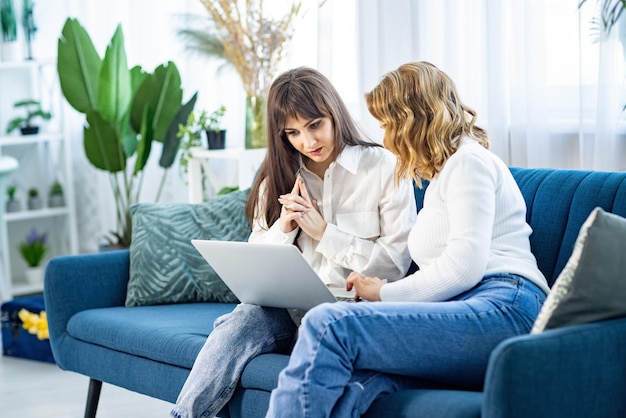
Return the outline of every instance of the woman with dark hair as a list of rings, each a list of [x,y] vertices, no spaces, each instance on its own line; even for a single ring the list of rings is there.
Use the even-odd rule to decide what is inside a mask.
[[[246,212],[253,228],[248,241],[296,245],[330,290],[345,291],[347,276],[354,271],[395,281],[403,278],[411,264],[405,241],[417,215],[411,180],[394,181],[395,159],[392,154],[377,144],[363,139],[339,95],[328,79],[316,70],[301,67],[283,73],[273,83],[268,93],[267,115],[268,143],[266,157],[260,168],[246,203]],[[257,355],[270,352],[289,353],[294,343],[297,328],[304,312],[245,304],[239,304],[232,312],[217,319],[214,328],[198,356],[171,414],[175,417],[214,417],[231,398],[245,366]]]
[[[526,205],[516,182],[504,162],[488,150],[489,143],[486,131],[477,126],[475,110],[462,103],[453,81],[443,72],[429,62],[407,63],[387,74],[366,98],[368,109],[384,130],[384,146],[397,157],[396,180],[411,178],[421,185],[422,178],[430,182],[424,196],[424,203],[408,239],[411,256],[420,269],[401,280],[389,282],[384,275],[375,276],[356,271],[349,275],[346,288],[355,289],[359,297],[372,303],[318,305],[304,315],[288,366],[280,373],[278,386],[272,393],[267,417],[359,417],[380,394],[424,386],[481,390],[490,353],[504,339],[529,332],[549,289],[530,249],[531,228],[526,222]]]

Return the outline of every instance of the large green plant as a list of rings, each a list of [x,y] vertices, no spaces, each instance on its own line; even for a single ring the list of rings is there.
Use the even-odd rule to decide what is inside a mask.
[[[122,29],[119,24],[102,59],[98,54],[87,32],[76,19],[67,18],[58,42],[57,70],[63,95],[72,107],[86,116],[86,123],[84,127],[84,148],[87,159],[97,168],[109,172],[117,214],[117,230],[112,232],[114,239],[109,239],[110,243],[125,247],[130,245],[132,228],[129,207],[138,202],[146,166],[154,140],[163,144],[159,164],[164,170],[154,201],[158,201],[168,170],[175,160],[180,143],[177,133],[179,124],[184,124],[196,101],[197,93],[186,103],[182,103],[183,94],[179,72],[174,62],[159,65],[152,73],[146,72],[139,66],[128,68]]]

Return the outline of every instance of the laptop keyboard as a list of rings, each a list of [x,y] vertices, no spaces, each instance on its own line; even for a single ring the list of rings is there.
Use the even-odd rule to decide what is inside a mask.
[[[361,300],[355,300],[354,297],[348,297],[340,296],[336,296],[336,300],[338,301],[351,302],[358,302]]]

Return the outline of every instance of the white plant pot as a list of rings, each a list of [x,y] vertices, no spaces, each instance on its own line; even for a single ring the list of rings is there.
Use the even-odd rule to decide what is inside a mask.
[[[42,284],[44,277],[44,267],[39,266],[37,267],[28,267],[25,271],[25,276],[27,283],[32,284]]]
[[[15,41],[9,42],[1,42],[1,55],[2,61],[7,62],[14,62],[23,60],[23,53],[22,46],[21,42]]]

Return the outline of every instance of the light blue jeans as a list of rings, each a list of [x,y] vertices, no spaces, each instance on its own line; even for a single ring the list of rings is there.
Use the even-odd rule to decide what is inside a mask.
[[[476,287],[446,302],[422,303],[397,302],[357,303],[341,302],[316,306],[305,315],[288,366],[280,373],[278,386],[272,393],[266,418],[329,417],[360,417],[378,396],[410,388],[422,387],[429,382],[435,387],[442,385],[460,389],[481,390],[489,356],[496,345],[507,338],[529,332],[545,298],[543,291],[529,280],[512,274],[486,276]]]
[[[191,371],[179,395],[175,406],[170,415],[178,418],[215,417],[232,397],[244,369],[250,360],[260,354],[273,352],[288,353],[292,347],[297,328],[286,309],[267,308],[248,304],[240,304],[230,313],[219,317],[214,324],[214,329],[209,336],[195,361]]]

